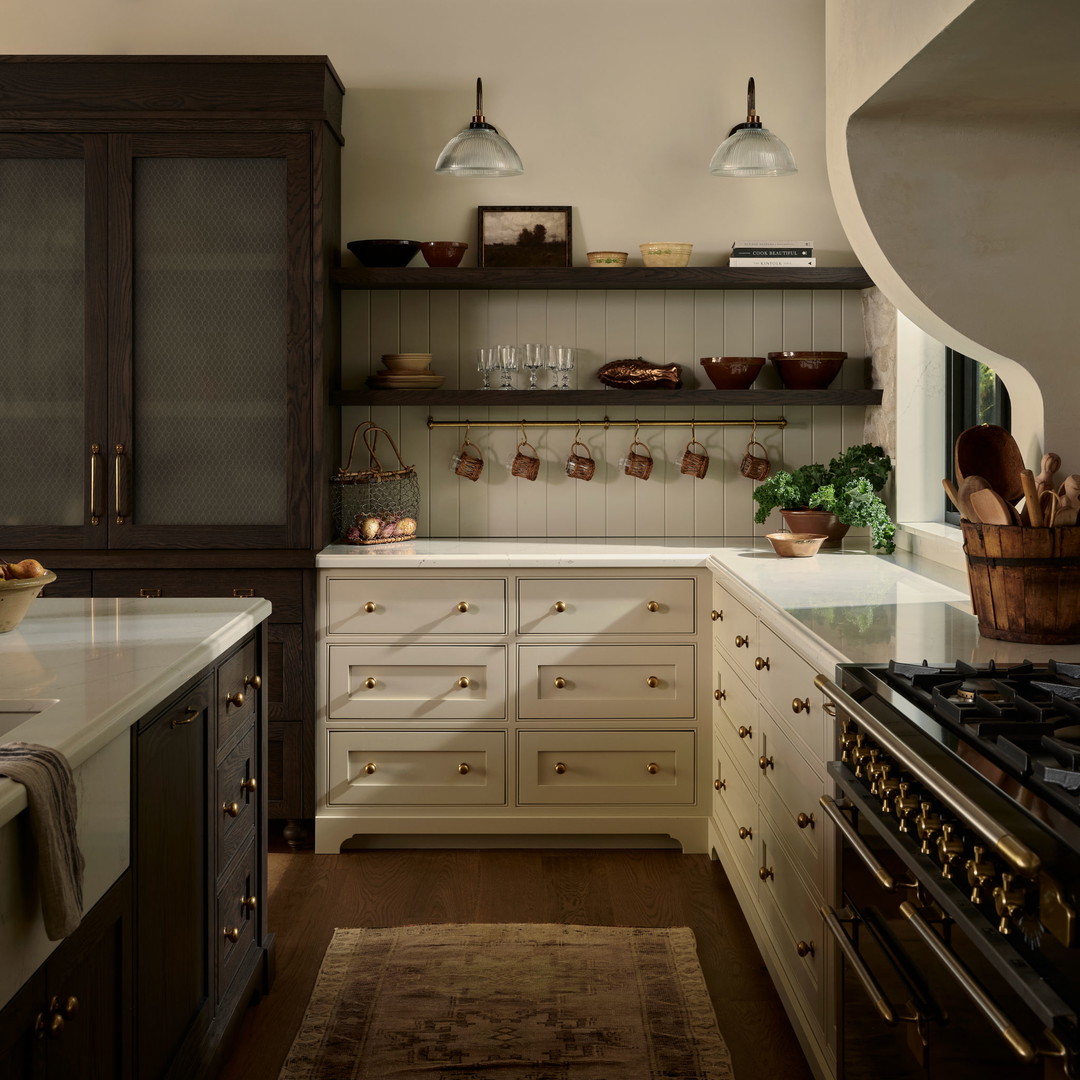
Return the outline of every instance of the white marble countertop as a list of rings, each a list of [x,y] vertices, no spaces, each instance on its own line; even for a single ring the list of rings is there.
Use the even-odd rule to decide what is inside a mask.
[[[0,742],[25,741],[52,747],[64,753],[74,770],[267,618],[272,608],[266,599],[175,599],[171,598],[75,599],[39,597],[18,628],[0,636]],[[0,777],[0,827],[27,806],[23,786]],[[24,701],[43,708],[28,720],[9,726]]]

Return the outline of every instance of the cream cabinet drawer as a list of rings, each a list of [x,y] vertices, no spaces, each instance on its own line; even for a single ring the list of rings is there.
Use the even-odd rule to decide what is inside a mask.
[[[380,732],[331,729],[327,734],[328,804],[436,805],[503,804],[506,800],[505,734],[499,731],[459,732],[437,731]]]
[[[694,803],[695,751],[693,731],[634,731],[630,732],[530,731],[519,733],[519,803],[524,804],[690,804]]]
[[[327,575],[325,579],[325,631],[331,635],[428,635],[501,634],[506,632],[506,583],[504,579],[468,578],[393,577],[380,575],[362,578]]]
[[[695,654],[693,645],[628,645],[616,646],[582,645],[525,646],[518,648],[519,694],[519,717],[529,719],[597,718],[601,719],[692,718],[695,711]]]
[[[724,743],[718,739],[714,747],[713,816],[719,833],[748,881],[756,881],[755,837],[758,814],[755,788],[732,763]]]
[[[724,651],[753,684],[757,676],[754,663],[759,653],[757,615],[736,599],[714,580],[713,585],[713,610],[718,614],[712,624],[714,645]]]
[[[714,651],[714,718],[722,739],[745,776],[754,777],[759,756],[760,726],[758,719],[759,705],[752,692],[735,672],[733,666],[720,651]]]
[[[695,580],[691,578],[605,578],[521,579],[518,584],[518,609],[519,633],[572,635],[589,634],[693,634],[695,627]]]
[[[757,685],[761,696],[795,739],[802,743],[814,764],[824,763],[827,733],[832,731],[832,720],[823,713],[823,696],[814,684],[816,671],[768,626],[762,621],[760,628],[760,653],[768,662],[768,667],[761,671]]]
[[[328,715],[330,719],[481,719],[506,717],[506,693],[505,651],[503,646],[460,645],[448,646],[392,646],[373,643],[369,645],[332,645],[328,647]]]

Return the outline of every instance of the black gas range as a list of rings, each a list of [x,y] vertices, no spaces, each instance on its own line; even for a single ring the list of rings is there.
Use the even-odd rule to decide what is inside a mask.
[[[835,682],[819,677],[819,686],[838,708],[839,751],[828,767],[841,796],[821,800],[839,835],[843,906],[822,912],[844,956],[840,1046],[841,1077],[872,1076],[924,1078],[1080,1077],[1080,649],[1076,661],[975,666],[914,664],[838,665]],[[896,1069],[882,1075],[880,1050],[870,1049],[882,1023],[894,1033]]]

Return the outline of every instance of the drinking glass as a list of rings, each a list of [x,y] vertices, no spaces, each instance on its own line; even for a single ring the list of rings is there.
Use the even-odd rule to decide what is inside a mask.
[[[539,370],[545,366],[547,361],[547,346],[540,344],[526,344],[520,347],[522,351],[522,361],[524,368],[528,371],[529,381],[528,390],[538,389],[537,378]]]
[[[570,375],[574,368],[574,348],[563,346],[548,346],[547,365],[553,374],[552,389],[570,390]]]
[[[498,366],[498,356],[495,347],[486,347],[477,350],[477,369],[481,373],[482,381],[481,390],[491,390],[490,375]]]
[[[518,346],[512,345],[496,345],[498,359],[497,364],[501,378],[500,390],[513,390],[513,376],[519,365],[519,351]]]

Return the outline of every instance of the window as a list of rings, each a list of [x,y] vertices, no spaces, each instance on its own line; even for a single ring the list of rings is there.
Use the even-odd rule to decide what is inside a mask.
[[[945,476],[954,477],[953,448],[957,437],[964,429],[985,423],[1011,429],[1011,411],[1008,391],[992,368],[947,347],[946,352],[946,449]],[[945,521],[955,524],[959,524],[959,515],[952,503],[946,499]]]

